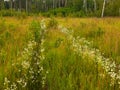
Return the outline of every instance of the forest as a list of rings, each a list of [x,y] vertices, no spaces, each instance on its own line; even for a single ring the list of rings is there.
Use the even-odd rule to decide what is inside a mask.
[[[23,11],[29,13],[45,13],[42,15],[49,16],[53,15],[56,16],[74,16],[78,17],[89,16],[103,17],[104,16],[120,16],[120,0],[0,0],[0,10],[8,10],[8,9],[10,10],[22,12]]]

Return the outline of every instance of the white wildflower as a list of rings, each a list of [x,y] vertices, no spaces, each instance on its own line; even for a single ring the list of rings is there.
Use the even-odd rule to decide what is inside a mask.
[[[24,69],[28,69],[30,67],[30,63],[28,61],[24,61],[22,62],[22,66]]]
[[[22,84],[22,80],[23,81],[21,77],[20,80],[17,80],[17,83]]]
[[[42,47],[41,52],[44,52],[46,50],[43,48]]]
[[[116,63],[109,59],[110,58],[105,58],[103,55],[98,49],[90,48],[90,46],[89,46],[92,42],[87,41],[85,38],[81,38],[79,37],[75,38],[71,35],[73,34],[69,32],[71,31],[66,28],[60,26],[58,27],[62,30],[60,31],[67,35],[67,39],[71,41],[72,43],[72,45],[74,52],[80,56],[82,56],[82,58],[91,58],[91,59],[96,61],[94,62],[98,62],[100,65],[101,63],[101,65],[106,72],[111,78],[111,85],[113,85],[115,81],[119,81],[120,81],[120,70],[120,66],[117,67]],[[116,74],[116,68],[117,68],[119,69]],[[105,74],[101,74],[100,76],[104,75]],[[117,82],[119,83],[120,83],[120,82]]]
[[[10,81],[6,78],[8,77],[5,77],[4,84],[5,85],[10,83]]]

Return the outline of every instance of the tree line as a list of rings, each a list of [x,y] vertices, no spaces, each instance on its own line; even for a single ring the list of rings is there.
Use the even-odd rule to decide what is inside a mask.
[[[77,14],[84,15],[91,15],[95,16],[96,14],[96,16],[101,15],[103,18],[104,14],[106,16],[119,16],[120,14],[120,0],[0,0],[0,10],[4,10],[2,9],[8,10],[8,9],[22,12],[23,11],[27,12],[28,13],[32,13],[49,12],[54,12],[54,14],[59,13],[65,14],[69,14],[77,12]]]

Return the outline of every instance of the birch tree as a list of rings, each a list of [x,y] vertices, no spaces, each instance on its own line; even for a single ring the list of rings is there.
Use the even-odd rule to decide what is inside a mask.
[[[21,0],[19,0],[19,10],[21,13]]]
[[[26,12],[28,12],[28,0],[26,0]]]
[[[119,17],[120,15],[120,7],[119,9]]]
[[[69,1],[65,0],[65,8],[67,6],[67,2]]]
[[[93,0],[94,4],[94,11],[98,10],[97,9],[96,0]]]
[[[53,10],[55,7],[55,0],[53,0]]]
[[[10,8],[12,11],[13,5],[13,0],[10,0]]]
[[[58,0],[58,7],[61,7],[61,0]]]
[[[104,0],[103,4],[101,17],[104,17],[105,6],[106,4],[106,0]]]
[[[87,12],[87,0],[83,0],[83,9],[84,7],[86,14]]]

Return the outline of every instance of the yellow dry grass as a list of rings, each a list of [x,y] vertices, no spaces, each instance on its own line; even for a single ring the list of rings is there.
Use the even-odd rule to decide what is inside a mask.
[[[110,57],[112,57],[119,62],[120,56],[120,23],[120,18],[87,18],[73,18],[65,17],[67,18],[62,18],[58,17],[60,18],[55,18],[58,22],[59,24],[72,29],[76,31],[74,32],[78,35],[85,37],[91,32],[97,30],[99,28],[100,28],[104,31],[105,31],[104,35],[103,35],[100,37],[95,37],[91,39],[94,41],[96,47],[100,49],[101,52],[105,53],[105,56]],[[24,42],[26,35],[29,31],[29,25],[32,21],[33,20],[37,20],[39,21],[45,18],[43,17],[28,17],[24,19],[13,17],[6,17],[2,18],[4,19],[7,26],[8,27],[11,25],[13,25],[15,27],[15,31],[10,31],[9,28],[6,29],[8,30],[4,30],[10,32],[13,38],[13,42],[6,43],[4,47],[3,47],[7,52],[7,58],[6,62],[10,60],[9,59],[15,59],[15,54],[14,50],[15,50],[19,48],[20,52],[21,51],[25,45],[26,42]],[[54,34],[57,31],[53,31]],[[51,38],[54,38],[52,35]],[[87,37],[88,39],[90,38],[88,37]],[[47,17],[46,19],[48,19]],[[13,57],[14,55],[14,58]]]

